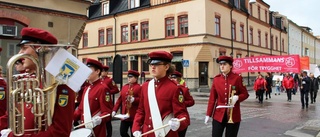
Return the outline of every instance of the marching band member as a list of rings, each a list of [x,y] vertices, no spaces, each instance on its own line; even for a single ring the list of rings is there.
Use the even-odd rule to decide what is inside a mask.
[[[226,127],[226,137],[236,137],[238,133],[239,128],[241,119],[240,108],[240,103],[249,97],[249,95],[245,86],[243,86],[242,80],[241,76],[232,72],[233,62],[233,58],[226,56],[221,56],[216,60],[220,65],[221,74],[215,75],[210,94],[207,111],[205,119],[205,124],[207,124],[210,117],[213,117],[212,128],[212,137],[222,137],[223,132]],[[231,105],[231,108],[226,107],[218,108],[220,106],[226,106]]]
[[[124,118],[122,120],[121,118],[120,131],[120,135],[123,137],[130,137],[128,134],[128,130],[129,128],[132,129],[133,120],[137,109],[138,109],[140,92],[141,91],[141,87],[137,82],[139,75],[140,75],[138,71],[133,70],[129,70],[128,73],[128,84],[124,85],[120,93],[120,95],[113,109],[112,116],[114,116],[121,105],[121,114],[126,114]],[[131,136],[132,137],[133,137],[132,133],[130,130]]]
[[[105,137],[106,135],[106,124],[104,124],[108,121],[111,121],[111,118],[109,117],[102,119],[101,116],[103,116],[112,112],[112,108],[113,106],[111,101],[110,103],[110,95],[108,87],[105,86],[102,82],[100,78],[101,71],[102,69],[102,65],[99,61],[92,59],[88,58],[86,62],[87,66],[92,70],[92,72],[87,79],[90,84],[90,85],[85,88],[82,96],[82,100],[77,110],[75,110],[74,115],[74,121],[82,120],[80,124],[85,123],[92,121],[91,123],[85,125],[85,128],[92,129],[93,129],[94,133],[96,137]]]
[[[190,94],[189,90],[187,86],[186,87],[184,83],[182,86],[180,81],[182,76],[182,74],[180,72],[176,71],[173,73],[172,73],[170,78],[174,81],[176,81],[178,86],[182,89],[183,93],[183,101],[186,107],[190,107],[194,105],[195,103],[194,99],[193,98]],[[178,133],[179,135],[179,137],[185,137],[186,132],[188,127],[186,128]],[[188,112],[188,116],[189,118],[189,114]]]
[[[163,51],[157,51],[149,53],[150,60],[149,58],[148,62],[150,67],[150,74],[155,78],[147,82],[142,85],[139,106],[137,112],[135,116],[133,125],[132,130],[134,136],[137,137],[141,136],[141,134],[151,130],[156,129],[161,127],[165,124],[169,124],[168,128],[162,128],[152,133],[145,136],[149,137],[161,136],[174,137],[178,137],[178,131],[185,129],[189,125],[190,121],[188,117],[187,111],[182,99],[179,100],[179,98],[183,98],[183,93],[176,83],[170,80],[168,76],[172,73],[173,70],[171,65],[171,61],[173,57],[170,53]],[[182,119],[183,117],[187,119],[183,121],[179,121],[178,119]]]
[[[52,123],[46,131],[41,131],[36,133],[29,131],[25,131],[25,134],[21,137],[31,137],[29,136],[36,137],[69,137],[71,131],[72,123],[72,119],[74,107],[75,94],[74,91],[64,84],[62,84],[57,86],[57,91],[52,93],[56,93],[56,98],[54,107],[54,111],[52,119]],[[38,46],[25,45],[28,44],[57,44],[57,39],[51,34],[47,31],[35,28],[23,28],[21,31],[22,41],[16,46],[20,46],[20,53],[28,54],[36,58],[38,58],[37,50]],[[33,113],[31,109],[34,105],[32,103],[24,105],[24,125],[25,129],[34,129],[35,125],[34,124],[34,117]],[[36,69],[36,65],[29,59],[23,59],[23,66],[30,77],[34,76]],[[0,127],[3,129],[4,127],[7,128],[8,124],[7,122],[8,114],[0,118]],[[3,137],[9,136],[10,137],[14,136],[10,129],[5,129],[0,132]]]
[[[108,93],[109,92],[112,95],[116,94],[120,92],[116,84],[111,77],[108,77],[108,74],[109,66],[103,66],[103,68],[101,74],[101,78],[103,82],[109,89]],[[111,137],[112,135],[112,127],[111,118],[109,122],[108,120],[106,123],[106,128],[108,135],[107,137]],[[113,102],[112,98],[110,96],[110,101]]]
[[[0,110],[0,116],[6,115],[5,114],[7,107],[7,101],[5,95],[6,97],[6,90],[7,84],[3,77],[2,76],[2,66],[0,66],[0,107],[1,105]],[[1,53],[1,49],[0,51]]]

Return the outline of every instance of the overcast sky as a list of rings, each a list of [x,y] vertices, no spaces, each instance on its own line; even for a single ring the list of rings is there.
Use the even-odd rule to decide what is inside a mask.
[[[300,26],[307,26],[312,29],[313,33],[315,36],[320,35],[320,0],[262,0],[265,2],[270,5],[270,10],[273,11],[277,11],[281,14],[286,16],[291,20]]]

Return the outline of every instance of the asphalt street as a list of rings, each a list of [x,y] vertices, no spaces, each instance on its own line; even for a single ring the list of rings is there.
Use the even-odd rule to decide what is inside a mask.
[[[250,95],[248,99],[241,103],[241,108],[242,120],[238,136],[241,137],[313,137],[317,136],[320,130],[320,101],[314,104],[310,104],[308,109],[301,109],[300,94],[294,95],[292,97],[292,102],[287,102],[287,98],[286,93],[282,93],[276,96],[272,93],[271,99],[265,100],[263,104],[259,104],[257,98],[256,100],[254,91],[249,90]],[[211,122],[207,125],[204,124],[204,119],[207,107],[207,103],[209,95],[209,92],[190,92],[196,101],[195,105],[187,109],[191,118],[191,124],[188,128],[187,132],[186,137],[211,137]],[[112,120],[113,128],[113,137],[120,137],[119,127],[120,123],[120,120]]]

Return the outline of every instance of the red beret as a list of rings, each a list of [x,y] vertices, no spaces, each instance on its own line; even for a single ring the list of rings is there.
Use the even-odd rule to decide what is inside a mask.
[[[103,69],[103,65],[98,61],[93,59],[88,58],[86,61],[86,64],[88,67],[93,66],[98,67],[96,68],[102,70]]]
[[[156,52],[152,52],[148,54],[148,55],[150,59],[148,61],[149,64],[155,64],[161,62],[171,62],[171,61],[173,57],[173,55],[172,54],[165,51],[154,51]]]
[[[233,58],[228,56],[221,56],[215,61],[218,63],[227,63],[225,62],[231,63],[231,66],[233,62]]]
[[[175,77],[182,77],[182,74],[180,72],[176,71],[175,72],[171,74],[171,78],[172,76]]]
[[[109,66],[103,65],[102,68],[104,71],[108,71],[109,70]]]
[[[139,77],[140,73],[138,71],[134,70],[129,70],[128,72],[128,76],[132,76]]]
[[[41,44],[57,44],[58,42],[55,36],[54,36],[50,33],[47,31],[36,28],[34,28],[26,27],[21,30],[21,34],[22,38],[18,46],[31,42],[39,42]]]

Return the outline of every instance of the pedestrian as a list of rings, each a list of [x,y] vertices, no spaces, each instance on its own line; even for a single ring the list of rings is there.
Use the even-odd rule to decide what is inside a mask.
[[[95,137],[105,137],[107,133],[106,132],[106,123],[107,121],[111,121],[111,117],[107,117],[102,119],[101,117],[112,113],[112,110],[113,106],[111,101],[110,100],[110,95],[108,87],[104,84],[102,82],[100,78],[101,73],[102,69],[102,65],[99,61],[92,59],[88,58],[86,61],[86,65],[92,70],[92,72],[88,77],[87,79],[90,85],[86,87],[85,87],[79,107],[75,110],[74,115],[74,121],[76,122],[80,120],[80,124],[87,123],[89,124],[85,124],[85,128],[93,130],[93,133]]]
[[[287,101],[291,102],[291,97],[292,97],[291,93],[294,87],[294,81],[293,77],[290,76],[289,73],[286,73],[284,79],[283,77],[282,85],[285,90],[287,94]]]
[[[305,71],[303,71],[302,76],[300,87],[301,102],[302,108],[303,110],[305,107],[308,108],[308,102],[309,104],[308,100],[309,98],[308,95],[310,90],[311,82],[310,78],[307,76],[307,72]]]
[[[193,98],[190,94],[189,88],[184,84],[185,85],[181,85],[181,82],[180,82],[182,75],[180,72],[176,71],[175,72],[171,74],[171,80],[175,81],[180,88],[182,89],[183,93],[183,99],[184,99],[183,101],[185,105],[186,109],[188,108],[186,107],[190,107],[194,105],[195,103],[194,99]],[[179,135],[179,137],[185,137],[186,133],[188,127],[186,128],[178,133]],[[190,117],[188,112],[188,118]]]
[[[148,131],[162,127],[165,123],[170,125],[166,128],[162,128],[153,132],[148,135],[148,137],[162,136],[171,137],[178,137],[178,131],[185,129],[189,125],[190,121],[187,116],[187,111],[185,106],[183,102],[183,93],[176,83],[169,79],[169,76],[173,71],[171,64],[171,62],[173,55],[165,51],[155,51],[148,54],[149,58],[148,63],[150,67],[150,73],[153,77],[153,79],[147,82],[142,85],[141,94],[139,105],[134,121],[132,129],[133,135],[136,137],[140,137],[142,133],[148,132]],[[182,121],[177,119],[187,119]]]
[[[120,95],[113,109],[112,116],[115,116],[116,113],[121,106],[121,113],[125,116],[121,119],[120,130],[120,134],[122,137],[133,137],[132,132],[133,119],[134,119],[136,112],[138,108],[141,91],[141,85],[137,83],[140,73],[137,71],[133,70],[129,70],[128,73],[127,77],[128,79],[128,83],[122,87],[122,90],[120,91]],[[128,134],[128,130],[130,127],[130,136]]]
[[[261,103],[263,103],[264,91],[265,93],[267,89],[266,86],[266,81],[261,74],[258,74],[258,77],[254,84],[254,88],[258,96],[259,103],[263,104]]]
[[[297,92],[299,88],[298,89],[299,85],[298,87],[299,83],[300,80],[299,79],[299,74],[297,73],[292,73],[292,77],[294,78],[294,86],[292,92],[294,96]]]
[[[210,95],[208,103],[207,111],[205,119],[205,124],[209,123],[208,122],[210,117],[214,118],[213,119],[212,126],[212,137],[222,137],[225,128],[226,129],[225,134],[226,137],[236,137],[238,133],[241,119],[240,106],[240,102],[246,100],[249,96],[248,92],[246,88],[243,84],[242,77],[238,74],[232,73],[233,63],[233,58],[226,56],[221,56],[216,60],[218,64],[219,62],[221,74],[215,75],[210,92]]]
[[[276,94],[280,95],[280,92],[281,82],[279,78],[278,77],[275,83],[276,90],[275,95],[278,95]]]
[[[315,101],[316,103],[316,98],[319,87],[318,79],[314,77],[314,74],[312,73],[310,73],[310,95],[311,103],[312,105]]]
[[[101,74],[101,79],[106,86],[108,87],[109,91],[106,91],[111,95],[109,96],[113,95],[113,96],[118,93],[120,92],[116,84],[112,78],[108,76],[109,66],[103,65],[103,68]],[[112,137],[112,132],[113,132],[111,120],[108,120],[106,123],[106,129],[108,134],[107,137]],[[114,103],[113,102],[113,101],[111,97],[110,98],[110,102]]]
[[[38,126],[42,126],[38,132],[32,131],[26,131],[36,127],[34,111],[32,110],[34,104],[25,102],[23,105],[24,109],[24,125],[25,133],[19,137],[47,137],[54,136],[65,137],[69,137],[71,130],[73,120],[73,116],[75,95],[74,91],[65,84],[60,84],[56,87],[56,91],[52,92],[52,93],[56,94],[57,99],[53,100],[54,106],[53,114],[51,119],[52,123],[48,128],[42,125],[36,125]],[[43,47],[37,45],[41,44],[57,44],[58,40],[52,34],[47,31],[40,29],[36,28],[26,27],[21,30],[21,34],[22,38],[20,42],[17,46],[20,47],[19,53],[29,55],[36,59],[40,59],[38,55],[38,51]],[[28,58],[23,59],[23,66],[27,74],[21,79],[26,78],[32,78],[36,77],[37,71],[36,64]],[[12,130],[16,129],[2,129],[7,128],[8,122],[7,118],[11,114],[7,111],[6,115],[2,116],[0,119],[0,127],[2,136],[8,136],[10,137],[14,136]],[[38,87],[42,88],[42,84]],[[28,92],[26,91],[22,91],[23,93]],[[17,103],[16,101],[11,103]],[[33,44],[38,44],[36,45],[31,45]]]
[[[272,81],[272,76],[270,72],[268,72],[265,79],[266,81],[266,100],[267,100],[269,96],[269,100],[271,98],[272,88],[272,83],[273,79]]]

